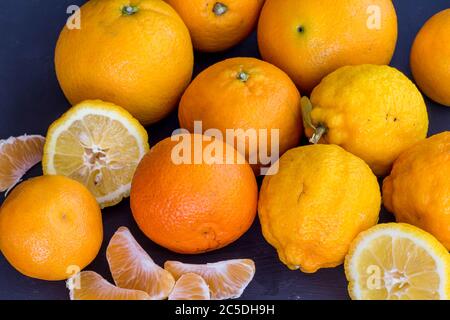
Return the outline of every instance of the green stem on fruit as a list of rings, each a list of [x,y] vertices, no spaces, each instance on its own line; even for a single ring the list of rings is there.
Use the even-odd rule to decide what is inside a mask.
[[[138,12],[138,10],[139,10],[137,6],[127,5],[122,8],[122,14],[125,15],[129,15],[129,16],[134,14]]]
[[[220,16],[224,14],[228,11],[228,7],[224,4],[219,2],[216,2],[213,8],[213,11],[215,15]]]
[[[313,144],[317,144],[323,135],[327,132],[327,128],[325,126],[321,125],[319,125],[315,130],[315,131],[310,140],[308,141]]]
[[[327,130],[328,130],[326,126],[322,124],[320,124],[317,126],[312,123],[311,114],[313,107],[311,102],[309,98],[305,97],[302,97],[301,102],[302,119],[305,128],[310,128],[314,130],[314,134],[313,135],[309,141],[310,143],[317,144],[323,135],[326,134]]]
[[[237,76],[237,79],[243,82],[247,82],[249,78],[249,74],[243,71],[240,71]]]

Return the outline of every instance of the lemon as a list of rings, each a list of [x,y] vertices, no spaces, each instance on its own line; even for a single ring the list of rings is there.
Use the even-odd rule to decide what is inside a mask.
[[[416,143],[426,138],[428,127],[428,116],[425,102],[419,90],[403,73],[396,69],[388,66],[368,65],[343,67],[325,77],[322,81],[311,93],[311,106],[305,97],[302,102],[306,135],[315,143],[319,142],[338,145],[362,159],[369,165],[376,175],[381,176],[388,174],[395,159],[404,151]]]
[[[404,299],[409,300],[450,299],[450,255],[443,245],[431,235],[416,227],[406,224],[387,223],[378,225],[360,234],[353,242],[345,262],[345,271],[349,284],[349,293],[353,300],[393,300]]]
[[[381,195],[376,177],[365,162],[337,145],[311,145],[288,150],[271,169],[278,167],[278,173],[265,176],[260,193],[258,207],[260,221],[264,237],[277,250],[280,260],[291,269],[298,269],[307,273],[313,273],[322,268],[335,267],[342,264],[352,242],[359,233],[375,225],[378,221],[381,202]]]
[[[97,100],[93,101],[85,101],[73,107],[60,118],[53,123],[48,130],[46,143],[44,147],[43,166],[43,172],[47,175],[63,175],[83,183],[92,193],[102,208],[117,204],[125,197],[129,196],[132,178],[139,162],[149,149],[147,133],[140,123],[135,119],[124,109],[113,104]]]

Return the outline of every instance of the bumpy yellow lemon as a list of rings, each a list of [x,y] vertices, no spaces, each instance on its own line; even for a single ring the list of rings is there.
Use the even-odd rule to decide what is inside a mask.
[[[278,173],[266,176],[262,185],[259,203],[259,215],[265,239],[278,250],[279,259],[291,269],[300,269],[304,272],[312,273],[321,268],[338,266],[342,263],[352,241],[360,232],[377,224],[381,202],[380,190],[375,176],[366,163],[337,145],[313,145],[293,149],[284,154],[271,169],[273,174],[278,166]]]
[[[395,161],[391,175],[384,180],[383,187],[383,202],[387,209],[394,213],[397,221],[412,224],[433,234],[450,251],[450,132],[445,132],[433,136],[418,143],[406,151]]]
[[[425,139],[428,128],[428,116],[426,107],[423,97],[415,85],[401,72],[388,66],[362,65],[344,67],[325,77],[322,81],[313,91],[311,96],[312,110],[308,110],[308,105],[304,99],[303,104],[306,132],[307,136],[311,138],[311,142],[320,142],[340,145],[345,149],[366,161],[377,176],[387,174],[396,158],[404,151],[420,140]]]

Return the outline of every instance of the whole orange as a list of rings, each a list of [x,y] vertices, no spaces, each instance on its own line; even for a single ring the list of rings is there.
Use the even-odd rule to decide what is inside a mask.
[[[66,26],[61,33],[56,47],[55,56],[56,73],[63,91],[72,105],[88,99],[99,99],[114,103],[125,108],[143,124],[151,124],[161,119],[168,114],[177,103],[179,98],[191,79],[193,68],[193,50],[188,30],[174,9],[162,0],[90,0],[81,7],[80,29],[70,29]]]
[[[258,43],[263,59],[274,64],[284,70],[290,76],[303,92],[310,92],[320,81],[323,77],[343,66],[363,64],[389,64],[395,49],[397,37],[397,19],[395,9],[391,0],[267,0],[262,10],[258,28]]]
[[[420,89],[429,97],[433,100],[446,106],[450,106],[450,12],[450,8],[438,13],[427,21],[418,34],[414,42],[411,53],[411,67],[413,75]]]
[[[302,131],[302,123],[300,103],[300,94],[291,79],[282,71],[269,63],[253,58],[233,58],[218,63],[203,71],[190,85],[182,97],[179,109],[179,117],[180,125],[192,132],[194,131],[194,121],[202,121],[202,129],[219,129],[225,137],[227,129],[257,130],[255,135],[247,134],[248,140],[245,151],[247,159],[256,171],[261,165],[260,148],[267,146],[267,151],[272,151],[271,129],[279,129],[279,150],[280,154],[298,145]],[[266,130],[268,144],[261,144],[261,130]],[[257,163],[250,162],[250,155],[258,152]],[[250,148],[251,144],[259,148]],[[238,133],[235,138],[240,138]],[[237,140],[235,146],[239,145]]]
[[[219,1],[213,0],[166,0],[181,16],[190,31],[193,43],[195,48],[201,51],[211,52],[222,51],[234,46],[248,36],[256,24],[264,0],[223,0]]]
[[[3,204],[0,210],[0,249],[11,265],[24,275],[44,280],[61,280],[66,279],[89,264],[97,255],[101,245],[103,237],[102,218],[100,209],[93,195],[81,183],[62,176],[41,176],[22,183],[13,190]]]
[[[213,139],[200,135],[182,134],[163,140],[151,149],[138,166],[131,188],[131,207],[133,215],[140,229],[152,240],[162,246],[178,253],[193,254],[219,249],[236,240],[248,230],[255,218],[258,192],[256,180],[250,166],[246,163],[239,164],[240,154],[221,140]]]

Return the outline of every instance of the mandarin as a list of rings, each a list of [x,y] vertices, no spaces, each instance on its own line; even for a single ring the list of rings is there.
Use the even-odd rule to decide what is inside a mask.
[[[251,168],[237,151],[222,141],[200,135],[180,134],[162,141],[152,148],[138,166],[131,186],[131,207],[133,215],[140,229],[152,240],[162,246],[179,253],[196,254],[221,248],[236,240],[248,230],[255,218],[258,192],[256,180]],[[214,149],[223,151],[223,155],[217,151],[212,155]],[[179,158],[181,153],[184,153],[184,160]],[[210,152],[211,156],[204,156]]]

